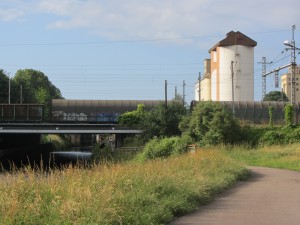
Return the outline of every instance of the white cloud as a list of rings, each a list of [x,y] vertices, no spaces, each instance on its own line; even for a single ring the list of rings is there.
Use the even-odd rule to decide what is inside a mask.
[[[67,29],[86,28],[100,36],[112,39],[141,39],[170,38],[220,34],[224,34],[231,30],[239,30],[243,32],[256,31],[261,31],[264,29],[288,29],[294,24],[300,23],[297,10],[300,5],[299,0],[288,0],[284,1],[274,0],[267,0],[263,1],[257,0],[247,1],[225,0],[130,0],[31,0],[30,3],[23,3],[19,6],[15,5],[15,9],[0,11],[0,17],[3,20],[11,20],[23,15],[21,10],[24,5],[30,6],[37,14],[48,14],[55,16],[52,22],[46,25],[50,29]]]
[[[0,8],[0,20],[6,22],[15,20],[20,18],[25,14],[24,11],[15,8],[3,9]]]

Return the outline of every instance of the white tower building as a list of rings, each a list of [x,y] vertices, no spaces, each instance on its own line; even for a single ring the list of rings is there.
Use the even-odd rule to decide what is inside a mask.
[[[201,100],[224,101],[232,101],[233,99],[236,101],[254,101],[254,47],[258,44],[255,41],[238,31],[236,32],[231,31],[227,35],[227,37],[219,42],[209,50],[211,57],[210,64],[210,71],[205,71],[210,76],[204,76],[200,85]],[[195,93],[199,90],[199,84],[194,89],[198,89]],[[210,85],[210,88],[204,88],[204,86]],[[195,99],[197,100],[200,98],[195,95]]]

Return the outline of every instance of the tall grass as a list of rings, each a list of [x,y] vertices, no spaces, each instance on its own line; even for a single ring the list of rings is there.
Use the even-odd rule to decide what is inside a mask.
[[[29,168],[10,174],[1,175],[0,188],[0,224],[136,224],[163,224],[172,220],[175,216],[187,213],[196,209],[199,204],[204,204],[211,200],[217,193],[229,187],[237,180],[247,175],[247,170],[241,165],[220,152],[208,150],[162,160],[155,160],[141,163],[111,165],[107,164],[98,164],[89,169],[71,166],[61,170],[55,170],[48,173],[41,171],[35,171]]]

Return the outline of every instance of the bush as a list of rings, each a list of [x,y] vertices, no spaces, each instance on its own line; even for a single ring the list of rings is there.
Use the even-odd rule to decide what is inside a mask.
[[[285,121],[285,122],[288,127],[292,127],[294,122],[294,110],[293,105],[289,105],[291,104],[287,105],[286,105],[284,109]]]
[[[166,158],[171,156],[172,155],[179,155],[184,153],[188,151],[188,147],[192,142],[192,138],[188,136],[183,136],[185,137],[181,137],[161,138],[163,139],[155,138],[153,139],[146,144],[144,150],[140,156],[142,161],[158,158]]]
[[[179,124],[182,118],[186,113],[186,109],[185,108],[182,104],[182,102],[177,101],[173,101],[169,103],[167,109],[163,103],[162,103],[158,105],[148,113],[147,114],[143,122],[143,129],[147,129],[146,130],[144,134],[148,139],[155,137],[153,136],[162,137],[169,137],[179,135],[182,133],[179,129]]]
[[[274,112],[274,108],[271,106],[269,106],[269,126],[272,127],[273,127],[274,121],[274,114],[273,116]]]
[[[223,143],[229,143],[231,144],[240,141],[240,128],[236,121],[233,117],[231,113],[218,103],[216,102],[199,102],[193,110],[190,117],[186,117],[180,125],[183,132],[186,132],[202,146],[206,146],[215,145]],[[187,125],[182,123],[189,123]]]
[[[172,155],[179,155],[183,154],[187,152],[189,148],[188,148],[191,143],[193,143],[193,139],[189,136],[188,135],[184,135],[184,136],[176,138],[173,148]]]
[[[285,139],[285,132],[284,132],[281,130],[270,130],[272,131],[268,131],[260,138],[259,143],[260,146],[265,146],[274,145],[283,144]]]
[[[278,128],[274,128],[271,130],[264,133],[259,140],[259,145],[262,146],[279,145],[288,144],[299,143],[300,141],[300,127],[293,127],[285,126],[287,127]]]
[[[298,143],[300,142],[300,127],[295,127],[297,128],[286,128],[283,130],[287,131],[285,133],[285,144],[289,144]]]
[[[110,147],[106,146],[105,147],[101,147],[98,145],[96,145],[93,150],[92,153],[92,160],[95,162],[108,161],[113,159],[113,153]]]
[[[52,143],[54,151],[55,150],[66,150],[70,148],[71,147],[71,143],[64,137],[66,136],[60,135],[51,134],[47,135],[42,135],[41,138],[41,143]]]
[[[254,126],[245,125],[241,127],[241,129],[240,136],[242,144],[247,146],[251,148],[254,148],[258,146],[262,138],[266,132],[270,130],[271,129],[266,127]]]
[[[143,104],[138,104],[137,107],[137,109],[133,111],[127,112],[119,116],[118,121],[119,124],[124,126],[135,127],[140,127],[142,122],[145,118],[146,114],[145,107]]]

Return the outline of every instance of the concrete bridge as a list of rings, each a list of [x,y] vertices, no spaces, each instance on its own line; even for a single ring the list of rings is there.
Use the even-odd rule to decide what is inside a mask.
[[[120,127],[115,124],[77,124],[79,123],[72,124],[66,123],[68,124],[54,123],[0,123],[0,134],[139,134],[143,133],[143,130],[127,128]]]
[[[93,134],[98,135],[115,135],[115,147],[121,146],[123,138],[127,135],[134,134],[139,134],[143,133],[143,130],[134,129],[128,128],[124,128],[120,127],[115,124],[72,124],[50,123],[0,123],[0,150],[3,149],[21,147],[39,144],[41,139],[41,134],[61,134],[72,135],[76,134],[83,135]]]

